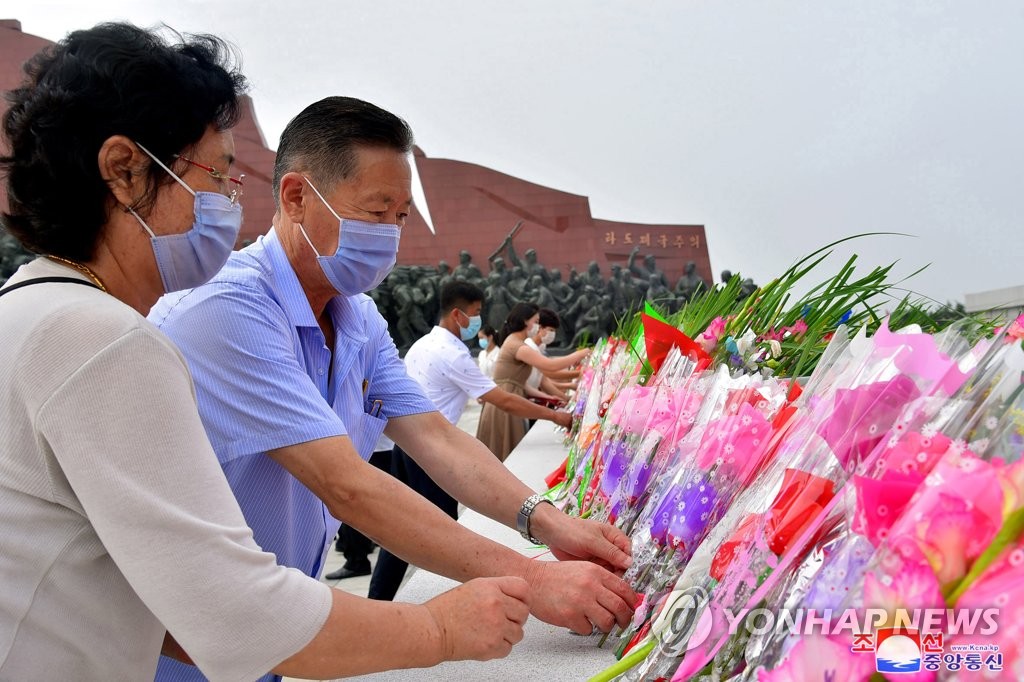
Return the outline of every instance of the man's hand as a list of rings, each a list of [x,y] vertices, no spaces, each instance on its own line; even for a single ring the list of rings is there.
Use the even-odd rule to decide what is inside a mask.
[[[531,534],[547,545],[558,560],[584,560],[592,562],[621,575],[632,563],[630,540],[622,531],[609,524],[567,516],[549,504],[542,504],[537,506],[530,521]]]
[[[506,656],[523,637],[523,627],[529,615],[529,585],[523,579],[514,577],[476,578],[429,601],[424,605],[433,618],[437,626],[441,649],[442,660],[488,660]]]
[[[594,626],[607,633],[616,623],[621,627],[626,627],[632,618],[637,596],[625,581],[593,563],[582,561],[551,562],[547,561],[533,561],[527,576],[531,591],[531,613],[539,619],[558,626],[567,627],[579,634],[592,634]]]

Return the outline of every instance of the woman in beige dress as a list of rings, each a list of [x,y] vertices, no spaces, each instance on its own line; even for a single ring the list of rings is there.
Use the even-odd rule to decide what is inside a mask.
[[[539,319],[537,305],[530,303],[518,303],[512,308],[500,332],[500,352],[494,364],[494,381],[500,387],[519,396],[525,396],[525,384],[533,368],[548,372],[565,369],[588,357],[591,349],[583,349],[562,357],[547,357],[525,344],[526,337],[536,333]],[[488,403],[483,406],[476,436],[503,462],[525,435],[526,429],[525,420],[503,411]]]

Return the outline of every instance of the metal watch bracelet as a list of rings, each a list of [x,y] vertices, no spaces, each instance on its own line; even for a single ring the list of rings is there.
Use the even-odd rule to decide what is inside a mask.
[[[516,522],[517,529],[523,538],[535,544],[543,544],[543,542],[532,536],[530,528],[530,520],[538,504],[542,503],[553,504],[551,501],[544,498],[538,494],[534,494],[527,498],[523,503],[517,515]]]

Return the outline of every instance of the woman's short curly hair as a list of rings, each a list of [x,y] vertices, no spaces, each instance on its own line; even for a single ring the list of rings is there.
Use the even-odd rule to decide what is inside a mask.
[[[108,23],[69,34],[65,39],[35,55],[25,66],[26,81],[6,96],[10,104],[2,123],[9,155],[0,159],[0,167],[6,174],[9,210],[3,216],[4,227],[29,250],[86,262],[93,257],[100,231],[114,205],[108,185],[101,176],[97,161],[100,148],[111,135],[123,135],[140,143],[165,163],[200,141],[210,125],[223,131],[235,125],[239,116],[239,98],[247,84],[235,65],[238,60],[225,42],[208,34],[184,37],[169,30],[153,31],[123,23]],[[144,210],[151,204],[159,185],[174,181],[154,163],[147,170],[147,193],[139,205]]]

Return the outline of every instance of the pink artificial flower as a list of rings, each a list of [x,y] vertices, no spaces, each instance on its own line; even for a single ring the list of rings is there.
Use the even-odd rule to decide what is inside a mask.
[[[998,478],[1004,494],[1004,502],[1003,515],[1007,516],[1024,505],[1024,460],[1018,460],[1007,465],[996,464]]]
[[[624,406],[620,427],[628,434],[634,434],[643,435],[645,426],[654,406],[654,401],[657,396],[657,391],[650,387],[636,385],[634,389],[630,400]]]
[[[884,466],[886,471],[896,472],[922,480],[928,475],[939,460],[948,450],[952,440],[943,434],[937,432],[929,437],[917,431],[913,431],[900,438],[896,444],[887,450],[879,461]]]
[[[968,451],[958,458],[942,460],[938,463],[929,477],[934,484],[929,486],[927,479],[920,498],[908,512],[915,515],[914,533],[921,548],[931,564],[941,585],[946,586],[963,578],[967,569],[988,545],[1002,525],[1004,498],[995,466],[978,458]]]
[[[802,637],[790,651],[782,664],[770,671],[757,670],[757,682],[804,682],[808,680],[833,680],[837,682],[867,682],[875,671],[874,656],[851,652],[850,642],[817,634]]]
[[[884,555],[878,568],[865,574],[863,606],[868,609],[884,609],[889,615],[890,621],[882,624],[887,627],[893,625],[897,609],[913,610],[917,609],[944,608],[945,604],[938,580],[927,560],[914,543],[910,542],[894,549],[883,549]]]
[[[807,332],[808,328],[806,322],[802,319],[798,319],[789,329],[794,336],[801,336]]]
[[[973,515],[966,509],[946,508],[932,516],[924,519],[919,523],[918,532],[922,533],[921,548],[927,557],[941,586],[946,586],[960,581],[967,574],[969,547],[973,542],[974,529],[972,525],[974,521]],[[959,506],[960,500],[950,500],[952,506]]]
[[[737,483],[744,482],[756,469],[764,457],[771,434],[771,425],[764,415],[745,401],[739,407],[738,414],[733,415],[729,414],[710,422],[706,427],[700,444],[697,450],[697,465],[701,470],[709,471],[716,467],[716,475]]]
[[[924,477],[895,471],[887,471],[880,479],[858,476],[854,476],[851,480],[857,491],[858,513],[852,521],[852,530],[865,537],[876,547],[881,546],[920,484]]]
[[[726,324],[726,320],[720,316],[715,318],[697,340],[697,343],[703,347],[706,352],[710,353],[714,350],[725,330]]]
[[[1019,539],[1003,550],[1002,554],[971,584],[957,602],[956,609],[981,610],[996,608],[998,612],[996,616],[998,627],[996,632],[982,635],[977,631],[954,634],[950,639],[951,644],[997,645],[1004,658],[1003,667],[1005,672],[1020,671],[1024,657],[1024,539]]]
[[[889,548],[883,548],[878,577],[869,574],[865,586],[866,606],[873,607],[930,608],[941,588],[953,585],[962,580],[970,566],[989,544],[1002,524],[1003,497],[994,466],[968,453],[963,453],[960,457],[944,459],[937,464],[888,535]]]
[[[607,421],[616,426],[623,427],[626,421],[629,408],[634,405],[637,399],[647,389],[643,386],[633,384],[626,387],[616,394],[615,394],[607,408]]]
[[[1024,314],[1021,314],[1010,324],[1007,333],[1008,336],[1018,340],[1024,340]]]

